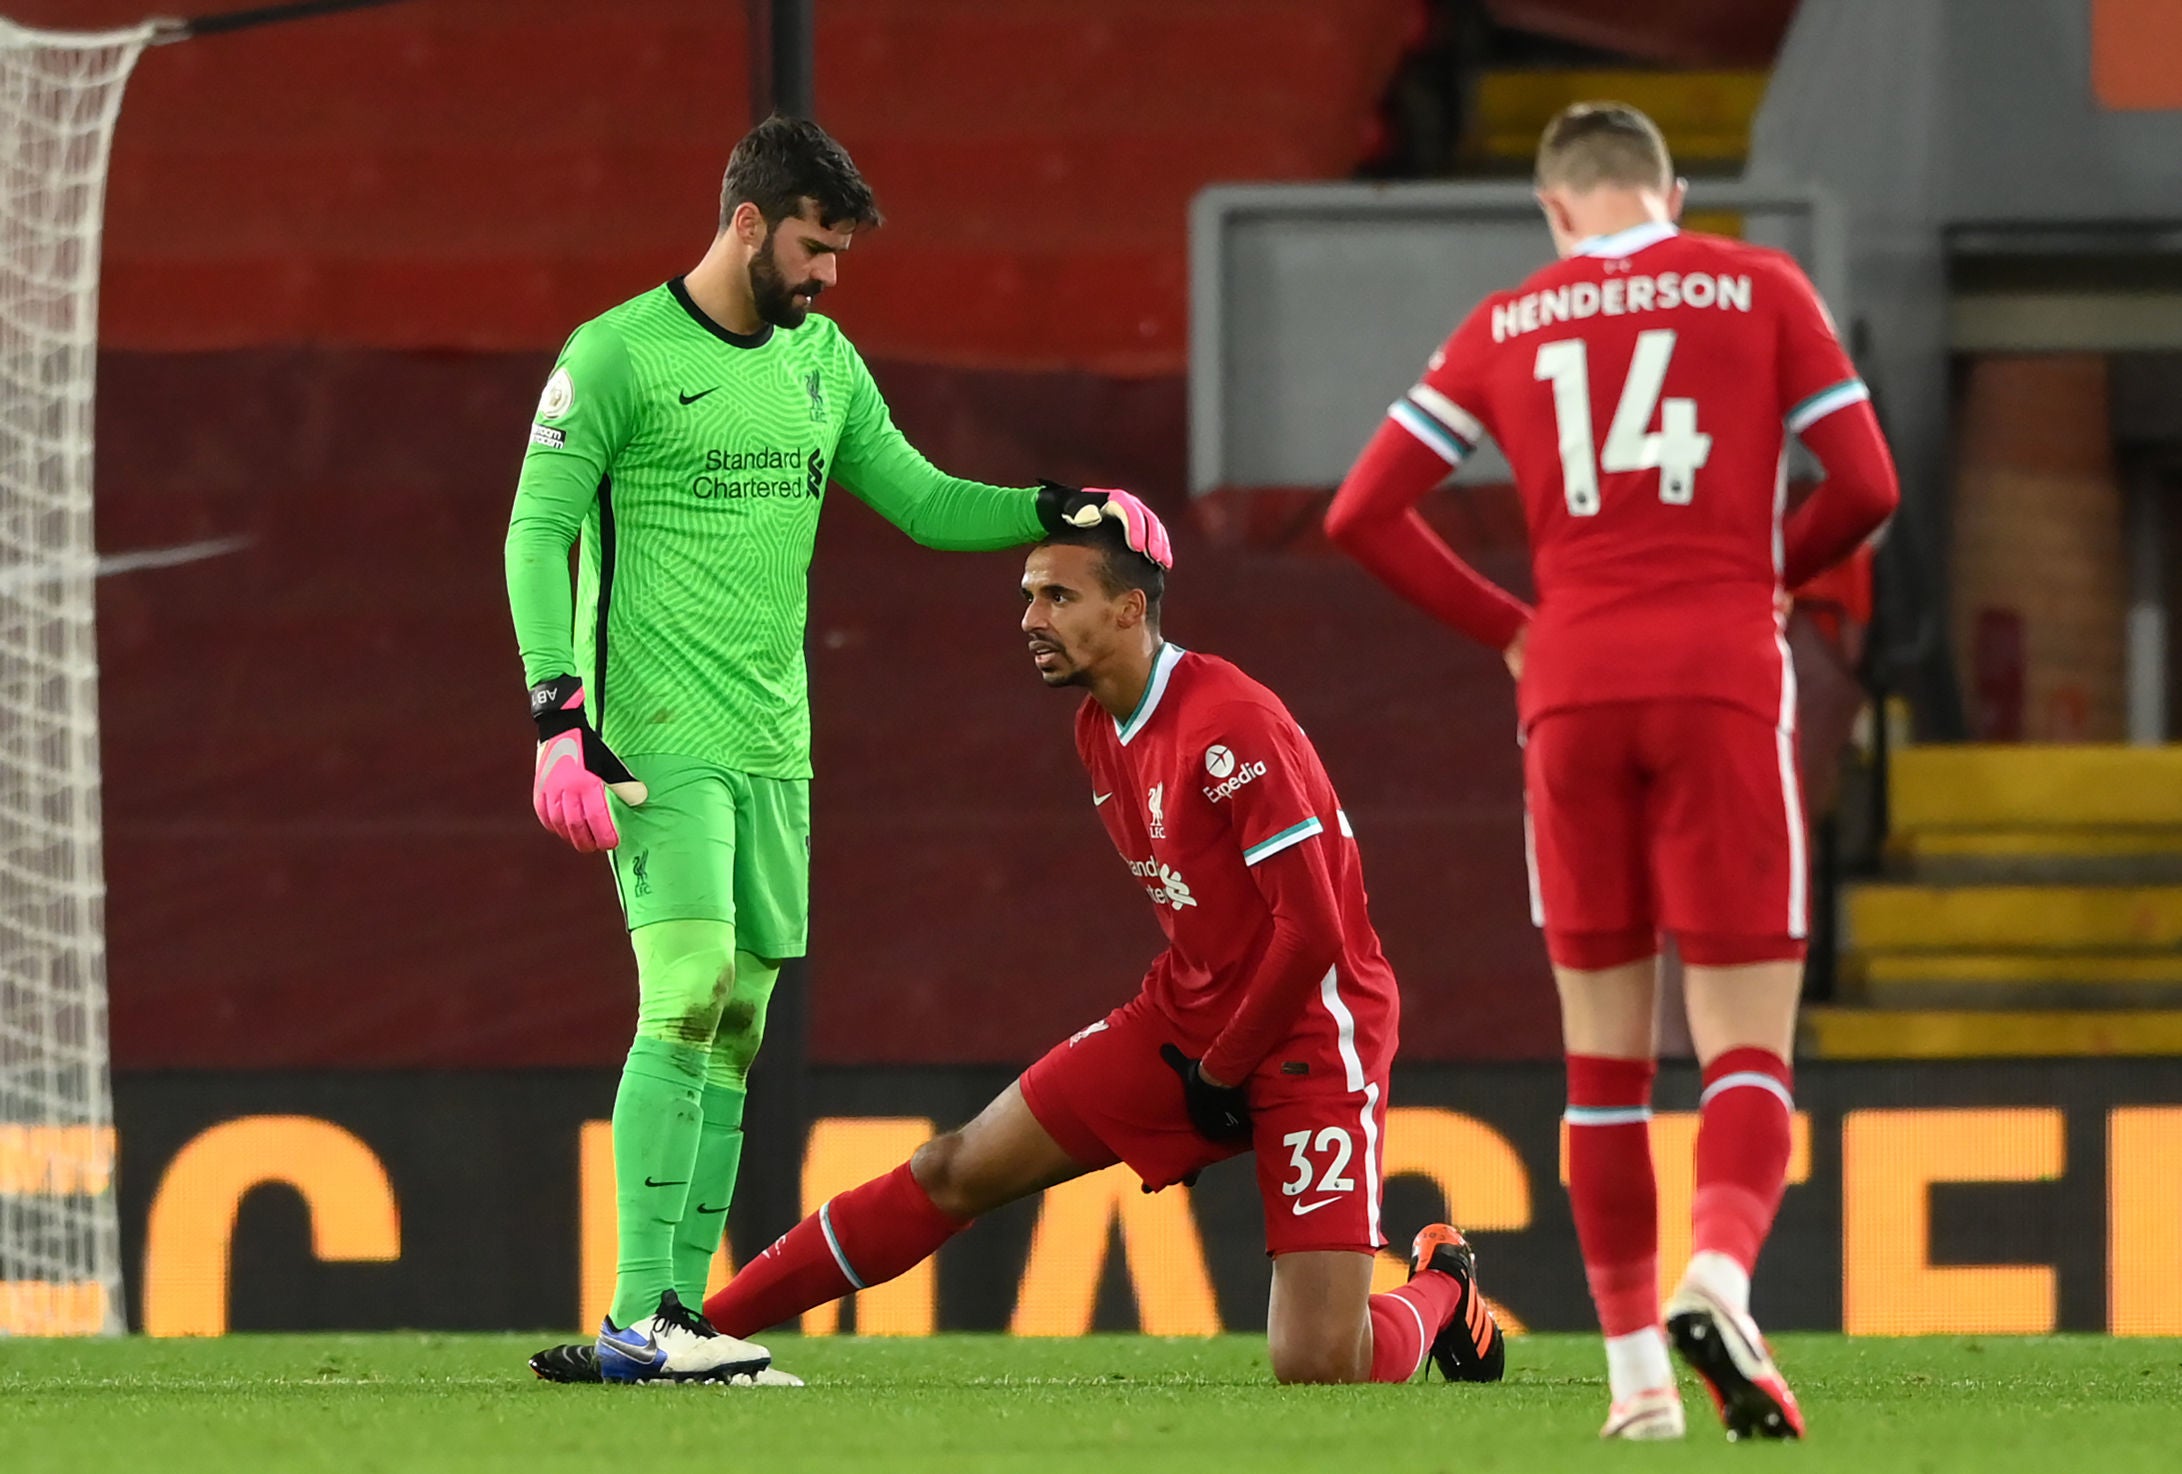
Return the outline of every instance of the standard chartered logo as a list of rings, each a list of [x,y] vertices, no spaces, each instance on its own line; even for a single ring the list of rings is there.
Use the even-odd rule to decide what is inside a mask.
[[[817,499],[823,494],[828,470],[821,447],[810,448],[710,449],[703,453],[701,468],[689,484],[693,496],[698,500]]]
[[[1153,858],[1127,862],[1131,874],[1143,881],[1148,895],[1156,905],[1166,905],[1178,910],[1198,904],[1181,873]]]
[[[1165,894],[1165,900],[1177,910],[1197,904],[1188,886],[1179,873],[1163,865],[1160,870],[1160,876]]]

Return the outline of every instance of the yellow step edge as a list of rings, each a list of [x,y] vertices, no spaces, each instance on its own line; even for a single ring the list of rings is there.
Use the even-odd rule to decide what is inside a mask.
[[[1744,236],[1745,218],[1740,212],[1691,210],[1685,212],[1679,223],[1684,230],[1699,232],[1739,239]]]
[[[1941,828],[2094,827],[2182,827],[2182,745],[2153,746],[2008,744],[1910,747],[1892,755],[1889,774],[1890,822],[1898,830]]]
[[[2182,1010],[2102,1011],[1936,1011],[1812,1008],[1802,1018],[1802,1053],[1805,1057],[1838,1060],[2182,1056]]]
[[[1745,161],[1749,154],[1748,128],[1732,131],[1701,131],[1663,127],[1672,157],[1678,166],[1692,164],[1737,164]],[[1478,153],[1487,159],[1515,163],[1528,162],[1535,157],[1540,129],[1517,127],[1481,132],[1478,139]]]
[[[1954,829],[1932,828],[1896,831],[1889,841],[1889,851],[1905,858],[2036,859],[2128,858],[2182,854],[2182,827],[2154,826],[2138,828],[2028,828]]]
[[[1999,951],[2021,949],[2112,951],[2182,946],[2182,886],[1963,886],[1857,885],[1845,896],[1846,942],[1854,950],[1866,953],[1897,951]]]
[[[1940,984],[2051,985],[2091,988],[2107,985],[2182,984],[2182,954],[2161,951],[2138,954],[2081,954],[1933,952],[1929,953],[1882,953],[1859,956],[1851,964],[1867,982],[1894,985]]]
[[[1771,79],[1766,71],[1645,71],[1543,68],[1488,71],[1480,79],[1476,97],[1477,139],[1485,152],[1497,158],[1528,159],[1534,154],[1541,129],[1563,108],[1576,101],[1612,99],[1638,106],[1658,123],[1678,161],[1735,161],[1747,157],[1750,126]]]
[[[1580,100],[1616,100],[1639,107],[1664,129],[1693,122],[1747,126],[1762,104],[1770,81],[1769,71],[1746,69],[1698,70],[1656,70],[1538,67],[1489,69],[1481,75],[1476,95],[1476,114],[1489,126],[1522,122],[1531,125],[1533,135],[1565,107]]]

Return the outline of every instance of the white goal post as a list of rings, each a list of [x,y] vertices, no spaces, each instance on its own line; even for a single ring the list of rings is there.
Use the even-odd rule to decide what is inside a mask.
[[[101,1334],[125,1328],[112,1167],[115,1147],[109,1075],[103,905],[92,478],[98,279],[108,156],[125,83],[155,27],[91,34],[41,32],[0,19],[0,1335]]]

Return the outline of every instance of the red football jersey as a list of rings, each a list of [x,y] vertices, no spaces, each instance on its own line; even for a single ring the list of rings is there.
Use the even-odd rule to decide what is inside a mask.
[[[1809,280],[1785,253],[1660,223],[1599,238],[1510,291],[1490,296],[1461,324],[1391,414],[1454,464],[1488,432],[1507,454],[1525,505],[1538,599],[1519,697],[1524,722],[1560,707],[1663,697],[1725,700],[1788,726],[1793,718],[1793,681],[1779,613],[1786,436],[1868,396]]]
[[[1143,701],[1126,722],[1118,722],[1094,700],[1086,698],[1075,723],[1078,749],[1092,782],[1094,803],[1123,860],[1145,889],[1170,944],[1153,963],[1142,985],[1148,999],[1176,1024],[1186,1051],[1202,1054],[1232,1017],[1248,991],[1273,930],[1273,919],[1253,868],[1298,844],[1323,845],[1340,921],[1341,951],[1335,965],[1338,1001],[1391,1050],[1398,1005],[1395,980],[1368,916],[1359,853],[1347,818],[1315,750],[1277,696],[1224,659],[1188,652],[1169,642],[1160,649]]]

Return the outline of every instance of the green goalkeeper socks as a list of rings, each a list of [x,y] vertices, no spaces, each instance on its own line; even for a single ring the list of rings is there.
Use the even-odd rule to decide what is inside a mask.
[[[719,1247],[737,1179],[744,1141],[742,1126],[746,1097],[744,1089],[707,1083],[702,1092],[703,1121],[686,1201],[673,1241],[673,1282],[684,1304],[694,1309],[702,1304],[712,1259]]]
[[[674,1286],[674,1240],[686,1193],[690,1193],[704,1124],[703,1097],[708,1050],[703,1047],[638,1036],[631,1047],[617,1094],[612,1117],[618,1224],[617,1278],[609,1314],[615,1325],[625,1327],[654,1315],[663,1292]]]

